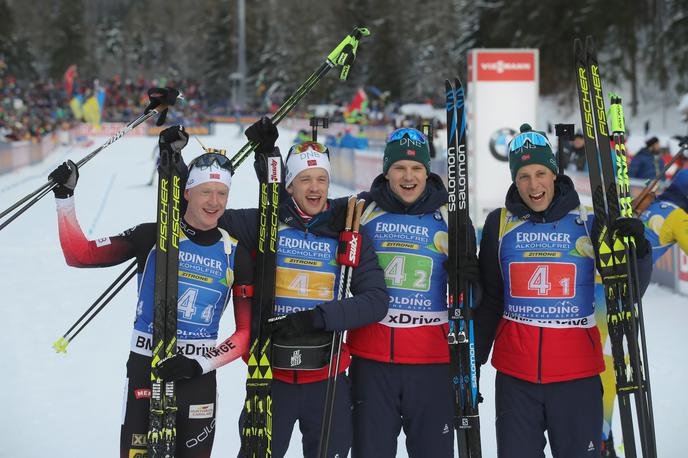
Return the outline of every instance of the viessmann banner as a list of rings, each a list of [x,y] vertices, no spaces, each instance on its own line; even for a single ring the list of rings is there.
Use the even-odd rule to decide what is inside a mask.
[[[537,49],[475,49],[468,52],[468,89],[467,93],[468,141],[472,201],[471,206],[473,219],[479,226],[483,223],[488,213],[495,208],[503,206],[506,193],[511,182],[511,178],[508,166],[507,144],[525,121],[530,124],[537,130],[543,130],[537,123],[537,105],[539,93],[539,54]]]

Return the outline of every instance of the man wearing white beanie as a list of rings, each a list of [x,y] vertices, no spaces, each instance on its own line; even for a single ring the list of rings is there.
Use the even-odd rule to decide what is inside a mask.
[[[347,199],[329,200],[330,163],[328,148],[318,142],[303,142],[292,146],[286,159],[285,193],[280,196],[275,300],[273,316],[286,316],[276,322],[272,334],[272,457],[281,457],[286,453],[296,421],[303,435],[303,457],[316,456],[319,445],[333,331],[343,331],[379,321],[386,315],[389,301],[383,275],[370,241],[366,236],[362,240],[359,266],[353,270],[350,289],[353,297],[337,300],[340,267],[336,261],[339,233],[343,229]],[[341,350],[331,433],[327,456],[347,456],[352,438],[352,418],[350,384],[345,371],[351,359],[345,344]],[[228,210],[218,223],[251,249],[256,249],[257,210]],[[258,144],[256,155],[272,153],[279,132],[268,118],[262,118],[245,132],[248,139]],[[246,456],[246,449],[239,456]]]

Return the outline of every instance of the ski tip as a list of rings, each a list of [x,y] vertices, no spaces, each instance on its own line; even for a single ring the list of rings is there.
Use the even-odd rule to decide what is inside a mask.
[[[594,52],[595,48],[594,41],[592,35],[587,35],[585,41],[585,48],[588,53]]]
[[[574,41],[574,54],[578,54],[583,49],[583,45],[581,39],[577,38],[575,38]]]

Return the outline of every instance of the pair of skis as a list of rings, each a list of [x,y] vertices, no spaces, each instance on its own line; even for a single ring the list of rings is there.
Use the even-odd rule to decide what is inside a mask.
[[[182,195],[180,169],[182,163],[181,154],[169,148],[161,148],[160,155],[158,190],[156,249],[154,293],[154,305],[151,372],[151,391],[148,442],[148,458],[166,457],[170,458],[175,456],[176,440],[176,419],[177,407],[174,381],[163,381],[158,375],[156,366],[163,359],[174,356],[176,352],[179,247],[180,225],[180,200]]]
[[[454,426],[456,430],[460,457],[481,458],[480,426],[478,405],[479,399],[475,347],[475,335],[473,323],[474,302],[472,292],[472,285],[461,277],[461,266],[457,262],[475,252],[470,231],[468,188],[468,168],[466,142],[465,91],[459,78],[453,81],[445,80],[447,116],[447,186],[449,195],[448,206],[448,317],[449,329],[448,338],[454,402]]]
[[[580,39],[574,40],[574,51],[577,85],[595,219],[600,231],[598,242],[598,266],[604,286],[607,311],[607,323],[612,352],[616,380],[617,396],[626,458],[633,458],[637,456],[631,397],[634,401],[642,454],[644,458],[657,457],[647,354],[635,248],[635,243],[632,238],[620,238],[610,232],[611,223],[619,217],[633,217],[632,213],[625,149],[623,118],[619,97],[612,98],[612,137],[614,153],[611,149],[607,118],[602,90],[600,71],[592,38],[587,36],[584,49]]]

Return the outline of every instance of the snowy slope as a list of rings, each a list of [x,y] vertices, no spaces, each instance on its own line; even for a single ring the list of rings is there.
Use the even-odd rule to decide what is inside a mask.
[[[70,457],[115,456],[118,446],[124,376],[135,303],[135,289],[132,281],[70,346],[66,355],[56,355],[50,346],[122,270],[124,266],[102,269],[74,269],[66,266],[59,246],[53,197],[48,196],[0,233],[0,269],[2,273],[4,331],[0,336],[0,344],[4,351],[0,389],[0,439],[0,457]],[[151,156],[156,138],[125,137],[105,150],[83,168],[76,195],[77,214],[84,232],[91,238],[112,235],[141,222],[154,220],[156,188],[146,186],[154,165]],[[682,313],[688,305],[685,299],[653,285],[646,296],[646,322],[648,330],[659,449],[662,457],[683,457],[681,435],[688,429],[688,401],[680,382],[688,377],[685,357],[679,355],[682,345]],[[235,361],[218,372],[219,404],[214,456],[235,456],[239,443],[237,421],[244,397],[245,365]],[[4,209],[19,198],[43,184],[49,171],[66,158],[78,160],[106,139],[97,137],[89,150],[64,148],[57,151],[43,162],[0,177],[0,207]],[[494,371],[486,367],[482,372],[482,388],[486,401],[482,406],[483,448],[485,457],[495,456],[493,397]],[[257,188],[250,159],[235,176],[229,204],[233,207],[256,206]],[[226,147],[230,155],[244,144],[235,126],[218,126],[216,136],[202,139],[207,146]],[[295,429],[288,457],[301,457],[300,433]],[[234,330],[232,313],[227,313],[221,324],[222,340]],[[201,153],[200,147],[192,139],[185,151],[187,161]],[[284,152],[295,134],[284,130],[278,142]],[[399,456],[405,456],[403,434],[399,441]],[[336,189],[334,195],[342,195],[346,190]]]

